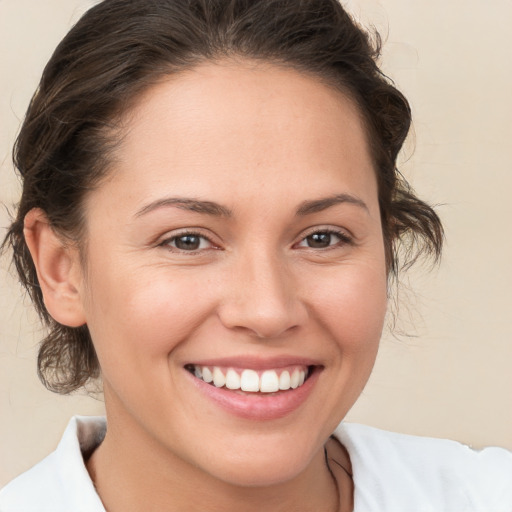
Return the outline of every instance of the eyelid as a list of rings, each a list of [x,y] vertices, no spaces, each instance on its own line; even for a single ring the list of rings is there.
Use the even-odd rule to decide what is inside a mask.
[[[183,228],[171,231],[160,237],[156,243],[157,246],[166,248],[172,252],[195,254],[214,249],[220,249],[219,244],[213,241],[213,237],[205,233],[203,228],[190,227],[192,228]],[[186,251],[170,245],[172,241],[180,237],[187,236],[196,236],[208,241],[210,247],[201,249]]]
[[[300,238],[292,245],[295,247],[306,240],[306,238],[316,233],[325,233],[335,235],[340,238],[340,242],[338,243],[323,249],[307,248],[315,251],[322,250],[331,249],[341,245],[352,245],[355,243],[353,235],[347,230],[343,228],[330,226],[314,226],[301,233]]]

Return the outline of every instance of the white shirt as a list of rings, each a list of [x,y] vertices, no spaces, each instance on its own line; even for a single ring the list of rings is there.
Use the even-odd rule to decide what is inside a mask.
[[[354,482],[354,512],[512,512],[512,453],[502,448],[488,448],[477,452],[457,442],[392,433],[361,425],[342,423],[334,434],[348,451],[352,463]],[[106,512],[84,465],[83,454],[91,453],[104,437],[106,429],[106,420],[100,417],[74,417],[70,422],[56,450],[37,465],[14,480],[0,491],[0,512]]]

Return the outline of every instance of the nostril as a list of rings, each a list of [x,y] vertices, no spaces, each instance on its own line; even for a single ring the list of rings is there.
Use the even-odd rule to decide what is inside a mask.
[[[246,256],[250,262],[244,267],[244,271],[232,276],[225,290],[225,295],[217,310],[218,316],[224,326],[232,330],[250,332],[253,337],[261,339],[269,339],[279,337],[293,329],[304,324],[307,320],[308,315],[306,306],[297,293],[294,281],[287,274],[283,275],[282,268],[275,263],[273,258],[268,256],[257,259],[253,256]]]

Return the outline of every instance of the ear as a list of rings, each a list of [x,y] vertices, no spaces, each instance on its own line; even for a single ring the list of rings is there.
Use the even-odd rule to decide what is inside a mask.
[[[70,244],[66,244],[56,233],[51,226],[46,215],[41,209],[36,208],[29,211],[24,220],[24,233],[25,239],[35,265],[46,308],[54,320],[63,325],[71,327],[77,327],[86,323],[81,294],[82,275],[78,249]]]

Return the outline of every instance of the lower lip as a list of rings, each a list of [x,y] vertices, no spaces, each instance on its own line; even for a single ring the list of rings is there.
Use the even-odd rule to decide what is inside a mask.
[[[267,421],[282,418],[299,408],[307,399],[318,379],[320,368],[316,367],[303,385],[297,388],[279,392],[275,394],[257,393],[244,393],[224,388],[218,388],[199,379],[186,370],[185,371],[202,394],[228,412],[239,417],[252,420]]]

